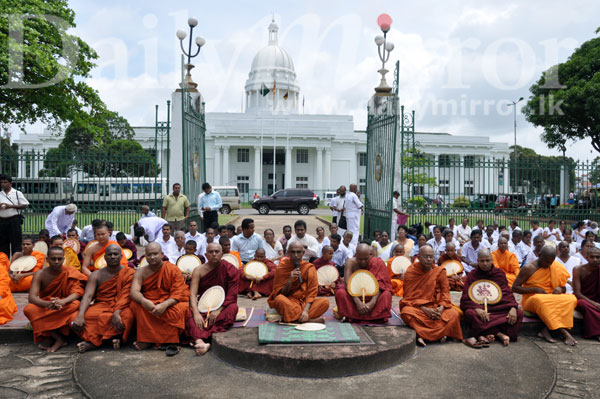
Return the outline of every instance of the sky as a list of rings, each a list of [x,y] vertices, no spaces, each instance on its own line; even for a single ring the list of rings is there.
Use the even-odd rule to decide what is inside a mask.
[[[192,35],[207,39],[194,61],[192,76],[204,98],[208,112],[240,112],[245,84],[254,55],[269,41],[267,28],[273,16],[280,27],[279,43],[293,59],[307,113],[353,115],[356,130],[365,130],[367,103],[379,81],[380,63],[373,37],[382,33],[376,23],[378,14],[387,13],[394,19],[387,38],[396,45],[386,66],[391,71],[396,60],[400,60],[400,99],[407,109],[416,111],[416,130],[471,136],[489,136],[492,141],[514,143],[512,108],[507,103],[530,96],[529,88],[547,68],[568,59],[569,55],[584,42],[596,36],[595,31],[599,26],[600,2],[582,1],[458,1],[408,1],[309,0],[292,2],[272,1],[157,1],[73,0],[68,3],[75,13],[76,27],[69,32],[81,37],[97,51],[99,57],[87,83],[97,90],[108,107],[126,117],[132,126],[153,126],[156,103],[164,118],[166,103],[181,79],[181,51],[175,33],[177,29],[188,29],[187,18],[194,15],[199,22]],[[520,112],[521,102],[517,108],[517,144],[547,155],[560,155],[559,151],[548,149],[540,140],[541,129],[529,124]],[[577,159],[593,159],[596,155],[587,140],[568,145],[567,155]],[[389,72],[388,84],[394,80]]]

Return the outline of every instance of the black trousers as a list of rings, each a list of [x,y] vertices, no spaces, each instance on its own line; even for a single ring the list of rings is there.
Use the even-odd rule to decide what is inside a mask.
[[[203,231],[206,232],[206,231],[213,223],[217,223],[218,225],[218,211],[204,211],[203,214],[204,219],[203,226]]]
[[[22,231],[22,226],[20,222],[20,218],[17,214],[16,216],[5,218],[0,218],[0,251],[11,257],[13,253],[21,251]]]

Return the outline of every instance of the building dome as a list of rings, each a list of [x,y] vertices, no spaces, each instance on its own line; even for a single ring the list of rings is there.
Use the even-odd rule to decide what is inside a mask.
[[[269,40],[268,45],[259,51],[253,59],[250,72],[245,86],[247,107],[245,112],[297,113],[299,98],[299,87],[296,80],[296,75],[292,58],[278,43],[278,26],[273,20],[269,26]]]

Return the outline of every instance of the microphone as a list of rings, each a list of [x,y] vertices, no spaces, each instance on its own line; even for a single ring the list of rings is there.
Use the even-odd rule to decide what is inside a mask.
[[[294,262],[294,264],[295,268],[299,270],[299,262]],[[303,283],[302,278],[300,274],[298,277],[300,283],[302,283],[302,281]]]

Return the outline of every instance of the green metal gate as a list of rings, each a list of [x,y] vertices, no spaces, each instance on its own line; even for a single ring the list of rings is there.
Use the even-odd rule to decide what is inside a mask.
[[[190,201],[192,218],[197,217],[197,202],[198,196],[201,192],[201,186],[206,180],[205,147],[205,135],[206,131],[205,120],[205,105],[200,95],[182,90],[182,113],[183,173],[183,184],[182,189]]]

